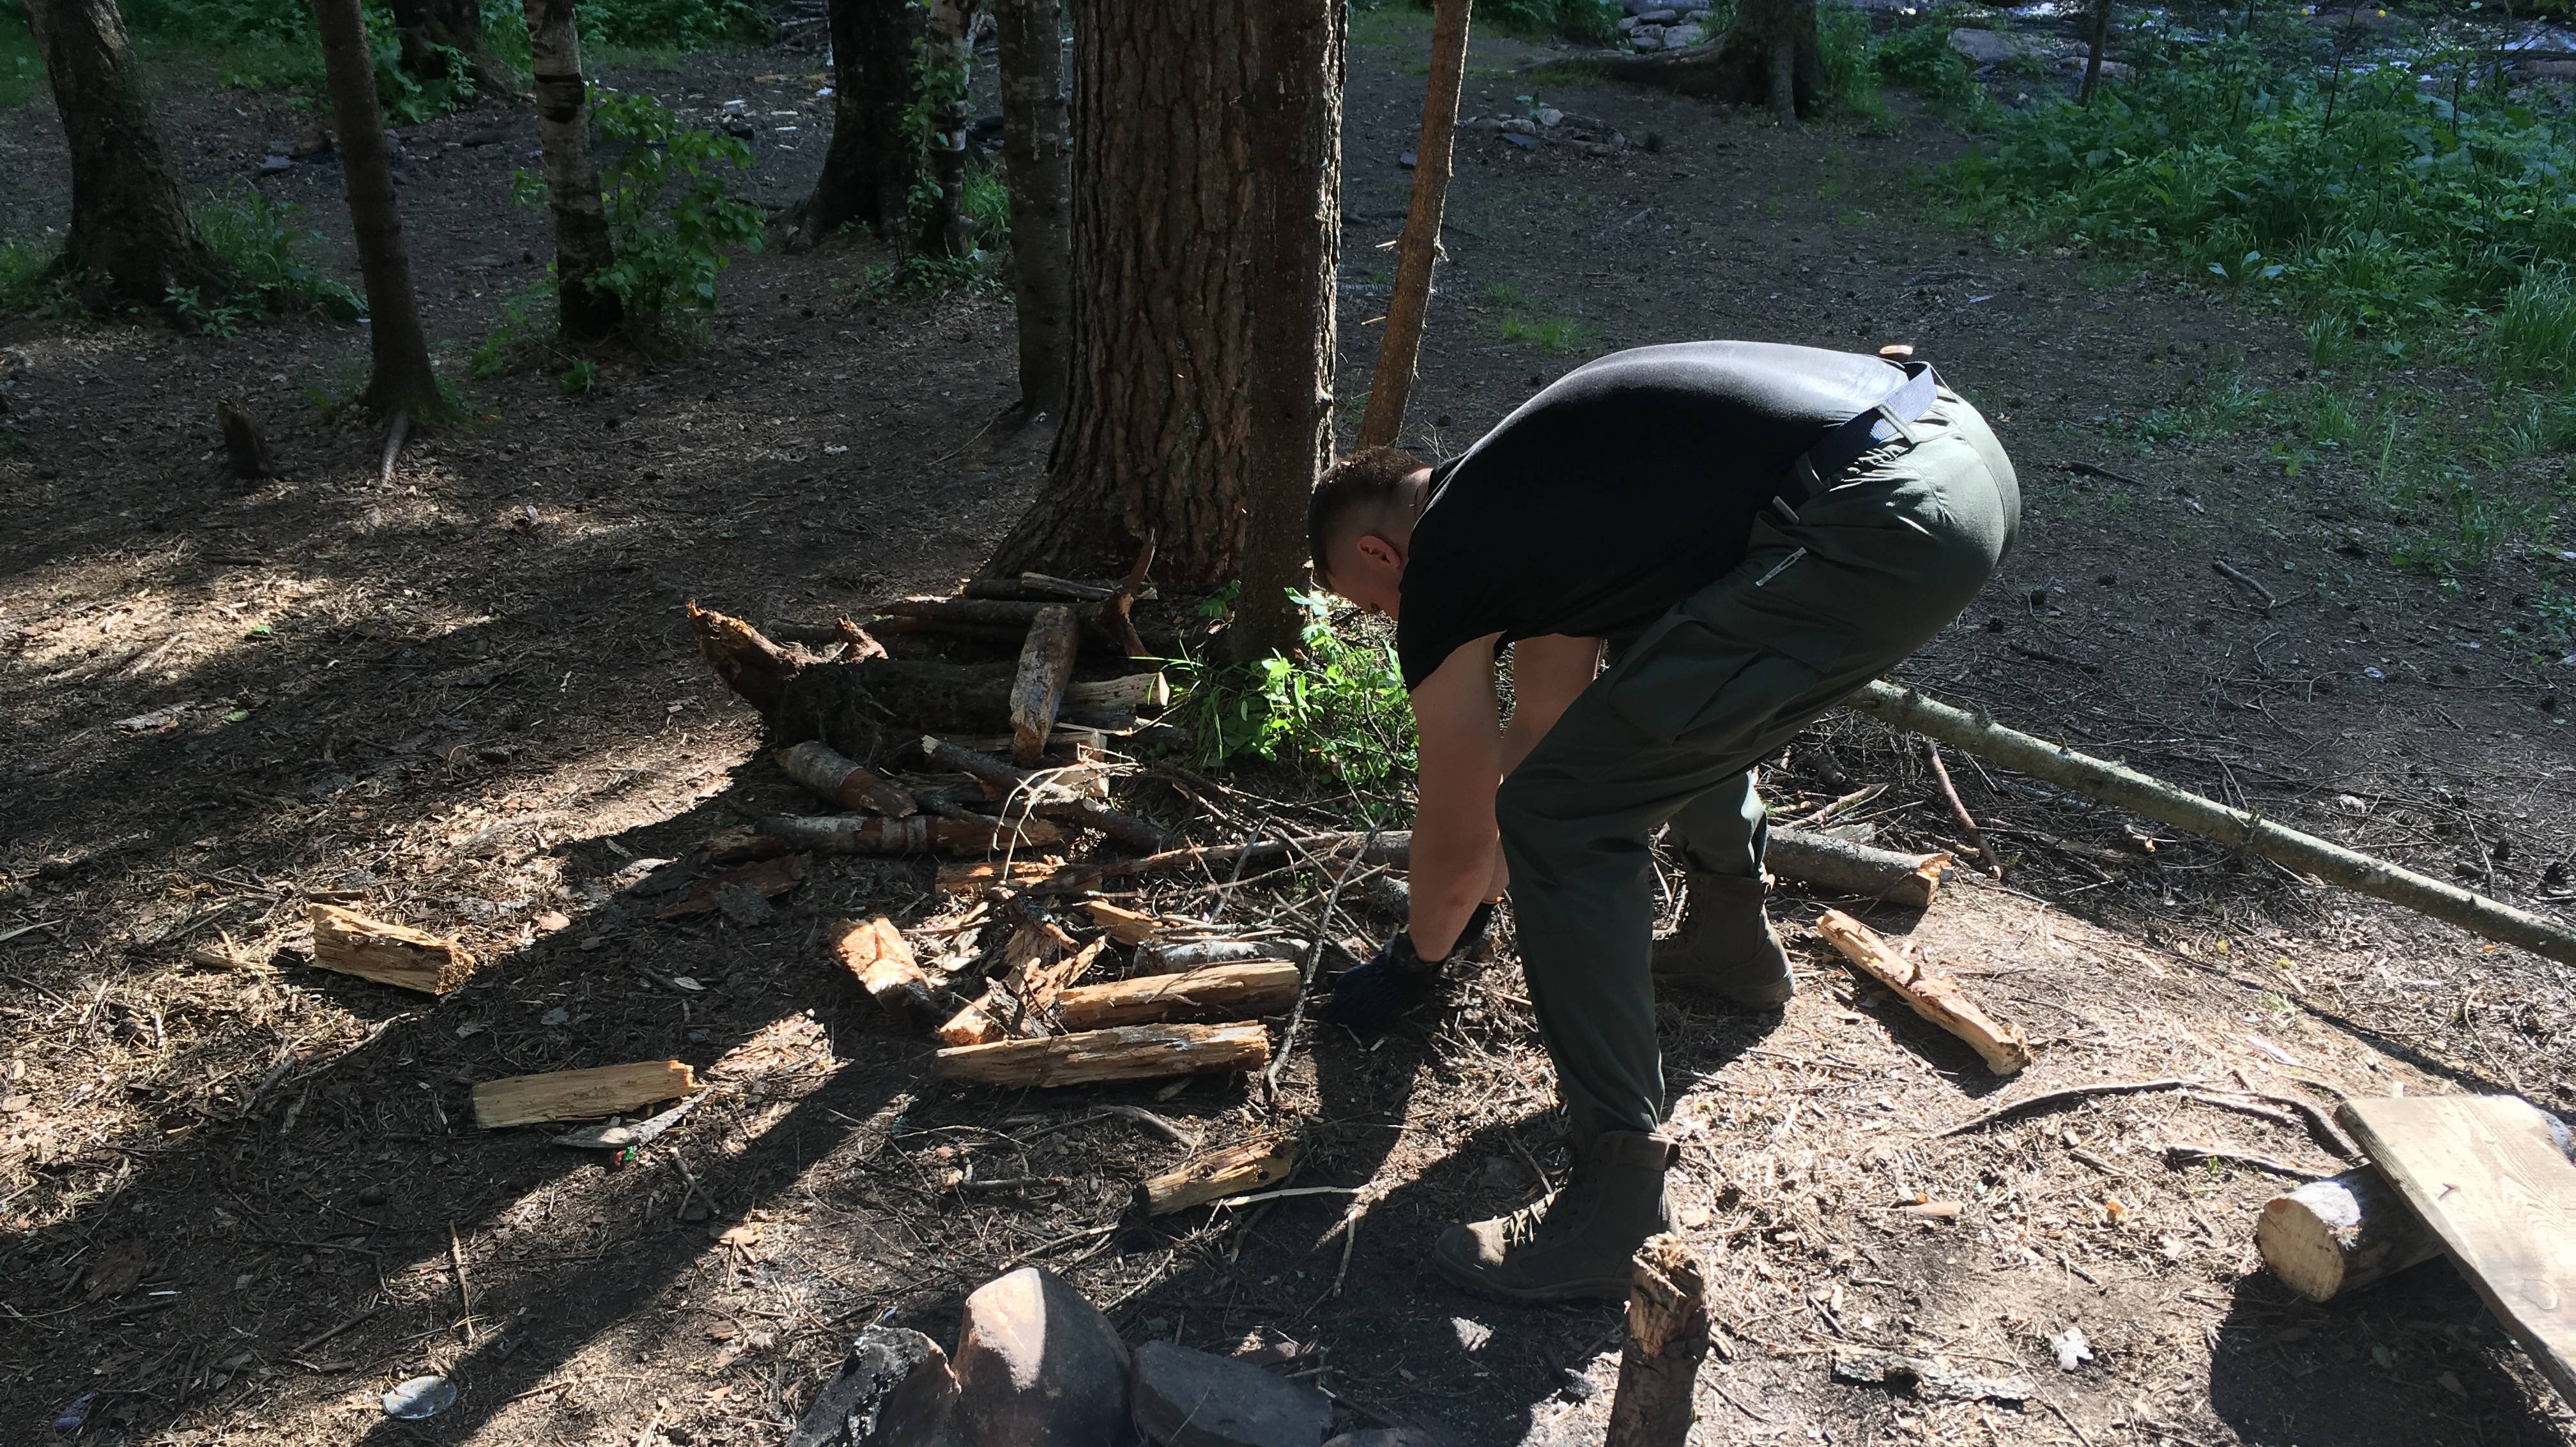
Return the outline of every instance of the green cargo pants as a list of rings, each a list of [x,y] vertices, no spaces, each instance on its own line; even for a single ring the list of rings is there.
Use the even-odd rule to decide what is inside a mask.
[[[1654,913],[1650,841],[1669,822],[1697,867],[1742,876],[1759,872],[1764,816],[1751,771],[1810,722],[1927,642],[1969,605],[2013,543],[2020,507],[2012,465],[1980,414],[1945,386],[1931,411],[1861,459],[1789,519],[1769,508],[1754,525],[1743,563],[1651,624],[1587,689],[1500,787],[1496,807],[1524,968],[1541,1035],[1557,1070],[1560,1095],[1578,1132],[1655,1130],[1661,1116],[1662,1086],[1649,960]]]

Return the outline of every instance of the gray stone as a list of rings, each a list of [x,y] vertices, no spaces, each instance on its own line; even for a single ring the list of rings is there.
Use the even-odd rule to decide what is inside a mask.
[[[282,172],[292,169],[294,163],[289,156],[282,154],[269,154],[263,158],[259,170],[264,173],[273,173]]]
[[[1642,25],[1669,25],[1680,20],[1680,11],[1670,8],[1658,8],[1638,13],[1637,17]]]
[[[1694,23],[1672,26],[1665,31],[1664,46],[1668,49],[1682,48],[1701,43],[1705,38],[1705,28]]]
[[[1322,1447],[1437,1447],[1432,1438],[1405,1429],[1379,1428],[1339,1435],[1326,1442]]]
[[[962,1390],[955,1418],[972,1447],[1098,1447],[1127,1440],[1129,1351],[1105,1318],[1070,1285],[1042,1268],[1025,1267],[987,1283],[966,1298],[964,1328],[953,1365]]]
[[[908,1329],[871,1326],[861,1334],[835,1378],[818,1394],[789,1438],[787,1447],[930,1447],[941,1440],[961,1390],[944,1352],[927,1336]]]
[[[1535,136],[1517,133],[1505,133],[1502,139],[1525,150],[1534,151],[1540,148],[1541,144]]]
[[[1333,1417],[1330,1399],[1311,1387],[1289,1381],[1247,1363],[1225,1359],[1163,1340],[1140,1345],[1134,1355],[1133,1412],[1136,1427],[1161,1447],[1319,1447]]]
[[[1617,23],[1617,28],[1623,32],[1633,31],[1640,22],[1633,16],[1624,16]]]
[[[1948,37],[1949,47],[1976,65],[1996,64],[2013,58],[2023,53],[2025,47],[2015,38],[1994,31],[1962,28],[1953,30]]]

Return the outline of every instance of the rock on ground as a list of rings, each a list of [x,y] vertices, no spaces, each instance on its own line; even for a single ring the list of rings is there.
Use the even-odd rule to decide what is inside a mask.
[[[788,1441],[788,1447],[931,1447],[941,1440],[961,1388],[945,1353],[927,1336],[908,1329],[871,1326],[862,1333],[840,1371],[811,1404]]]
[[[986,1283],[969,1296],[954,1368],[962,1390],[955,1418],[972,1447],[1099,1447],[1128,1440],[1128,1351],[1107,1320],[1068,1283],[1041,1268],[1026,1267]]]
[[[1247,1363],[1225,1359],[1168,1342],[1154,1341],[1137,1348],[1134,1358],[1133,1406],[1136,1427],[1161,1447],[1320,1447],[1333,1415],[1330,1400],[1315,1389],[1286,1380]]]

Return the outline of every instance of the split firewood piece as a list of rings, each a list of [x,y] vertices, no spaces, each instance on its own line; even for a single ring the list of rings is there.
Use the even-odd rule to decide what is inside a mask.
[[[1063,866],[1044,860],[1013,860],[1006,865],[998,859],[940,865],[936,873],[935,886],[942,893],[975,894],[991,888],[1022,890],[1054,880]]]
[[[775,756],[784,773],[826,801],[851,809],[868,808],[890,817],[901,818],[920,812],[919,802],[908,790],[838,753],[820,741],[806,741],[778,751]]]
[[[1167,1215],[1222,1198],[1261,1189],[1283,1180],[1294,1167],[1302,1144],[1294,1134],[1258,1138],[1203,1154],[1175,1169],[1146,1179],[1139,1185],[1138,1200],[1148,1217]]]
[[[1817,920],[1816,929],[1848,959],[1902,998],[1915,1012],[1972,1046],[1994,1074],[2013,1075],[2031,1062],[2026,1033],[2021,1026],[1996,1022],[1964,994],[1954,978],[1930,972],[1894,951],[1880,936],[1841,910],[1828,910]]]
[[[1021,926],[1005,944],[1000,980],[1018,999],[1032,1023],[1049,1009],[1058,993],[1085,974],[1107,944],[1105,938],[1083,947],[1050,921],[1037,920]]]
[[[1702,1267],[1681,1236],[1661,1233],[1645,1241],[1634,1255],[1619,1376],[1604,1447],[1684,1447],[1696,1418],[1696,1378],[1711,1345]]]
[[[1011,1039],[1012,1033],[1002,1022],[998,1015],[1009,1012],[1002,1000],[1002,987],[997,983],[988,985],[984,995],[960,1009],[935,1029],[934,1034],[945,1046],[958,1047],[978,1045]]]
[[[698,1088],[692,1068],[683,1062],[667,1060],[509,1077],[475,1086],[471,1096],[476,1123],[485,1129],[631,1113],[649,1105],[687,1095]]]
[[[794,849],[853,855],[891,855],[934,851],[949,853],[997,853],[1014,848],[1040,848],[1062,843],[1063,830],[1040,818],[1011,822],[970,817],[954,818],[917,815],[909,818],[768,816],[757,821],[752,832]]]
[[[930,736],[921,739],[922,752],[934,762],[1008,789],[1037,813],[1074,821],[1141,849],[1162,850],[1170,848],[1174,837],[1159,825],[1055,786],[1035,772]]]
[[[1916,909],[1928,909],[1953,860],[1948,853],[1910,854],[1887,850],[1801,829],[1777,828],[1770,830],[1763,863],[1770,873],[1842,894],[1889,902]]]
[[[475,957],[451,940],[410,927],[370,919],[338,906],[314,902],[308,911],[313,935],[313,966],[431,995],[443,995],[459,986],[474,970]]]
[[[1158,710],[1168,707],[1171,699],[1169,682],[1163,673],[1156,671],[1090,681],[1069,682],[1064,691],[1063,708],[1068,712],[1091,715]]]
[[[1238,965],[1258,961],[1302,961],[1310,947],[1309,941],[1285,938],[1253,941],[1225,939],[1151,943],[1138,947],[1134,959],[1134,972],[1140,975],[1166,975],[1222,965]]]
[[[900,1012],[908,1008],[933,1009],[935,1005],[930,985],[908,942],[889,918],[881,915],[864,922],[843,920],[832,950],[839,961],[876,1002],[890,1011]]]
[[[1071,609],[1061,605],[1042,607],[1031,623],[1022,649],[1010,699],[1014,761],[1024,768],[1039,765],[1073,671],[1078,648],[1078,634]]]
[[[1126,980],[1064,989],[1053,998],[1054,1013],[1069,1031],[1139,1023],[1197,1019],[1242,1019],[1283,1010],[1296,999],[1303,975],[1296,963],[1279,959],[1212,966],[1183,973],[1140,976]]]
[[[1129,909],[1104,900],[1083,901],[1082,907],[1094,924],[1102,928],[1110,938],[1123,945],[1134,946],[1143,944],[1164,930],[1186,923]]]
[[[734,888],[749,889],[765,900],[790,891],[806,880],[809,868],[806,856],[793,852],[738,866],[696,882],[680,900],[656,912],[659,919],[667,920],[714,912],[724,907],[725,891]]]
[[[1051,1087],[1260,1068],[1270,1056],[1267,1029],[1255,1022],[1217,1025],[1144,1025],[950,1048],[937,1053],[936,1066],[939,1076],[1005,1086]]]

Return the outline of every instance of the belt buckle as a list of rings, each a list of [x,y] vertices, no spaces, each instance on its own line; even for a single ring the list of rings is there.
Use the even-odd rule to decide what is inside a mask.
[[[1790,480],[1799,490],[1801,504],[1820,494],[1825,488],[1811,458],[1802,452],[1791,463]],[[1784,494],[1776,493],[1769,500],[1770,505],[1791,523],[1800,521],[1797,506],[1792,505]]]

